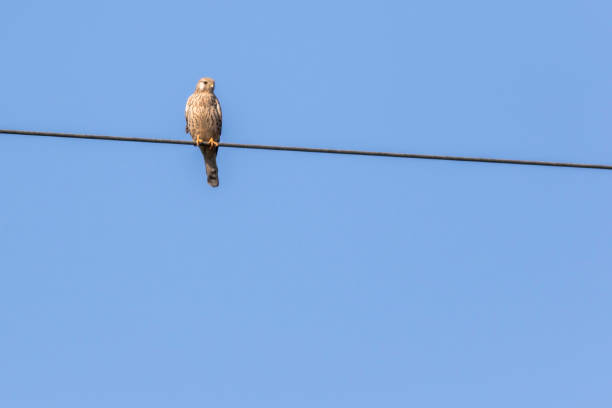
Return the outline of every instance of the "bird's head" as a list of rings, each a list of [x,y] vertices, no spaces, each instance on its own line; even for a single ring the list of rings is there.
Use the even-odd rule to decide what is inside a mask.
[[[214,91],[215,85],[215,81],[211,78],[203,78],[198,81],[196,88],[197,91],[206,92],[210,92]]]

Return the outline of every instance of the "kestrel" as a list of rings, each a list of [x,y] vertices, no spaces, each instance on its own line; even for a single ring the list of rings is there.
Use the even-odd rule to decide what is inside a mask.
[[[202,78],[198,82],[194,93],[188,98],[185,109],[186,125],[186,133],[189,133],[194,141],[199,147],[204,157],[208,184],[215,188],[219,185],[217,164],[216,159],[222,127],[222,114],[220,104],[214,92],[215,82],[212,78]]]

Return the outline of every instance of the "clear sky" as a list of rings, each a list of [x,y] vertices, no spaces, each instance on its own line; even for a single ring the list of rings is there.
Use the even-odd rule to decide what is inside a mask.
[[[0,406],[13,408],[168,407],[609,407],[612,402],[612,218],[612,172],[231,149],[219,150],[220,188],[206,185],[202,156],[195,147],[0,135]],[[184,139],[184,104],[200,76],[215,77],[224,115],[222,141],[612,164],[612,56],[610,52],[612,2],[606,1],[318,1],[186,1],[156,2],[4,1],[0,5],[0,128]]]

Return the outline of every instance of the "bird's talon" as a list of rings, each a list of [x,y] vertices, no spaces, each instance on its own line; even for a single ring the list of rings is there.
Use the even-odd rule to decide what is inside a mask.
[[[211,137],[208,142],[209,146],[217,147],[219,146],[219,142],[216,141]]]

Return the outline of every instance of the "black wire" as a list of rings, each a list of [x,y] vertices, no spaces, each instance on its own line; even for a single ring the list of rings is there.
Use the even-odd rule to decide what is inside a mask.
[[[320,153],[375,156],[405,158],[456,161],[494,163],[522,165],[547,166],[612,170],[612,165],[590,164],[559,162],[537,161],[505,159],[467,157],[417,154],[350,150],[297,147],[262,145],[244,144],[220,142],[218,146],[237,148],[290,151]],[[194,146],[195,142],[184,140],[108,136],[104,135],[76,134],[65,133],[12,130],[0,130],[0,134],[9,134],[35,136],[42,136],[87,139],[122,141],[154,143],[188,145]],[[208,145],[207,141],[199,144],[202,145]]]

